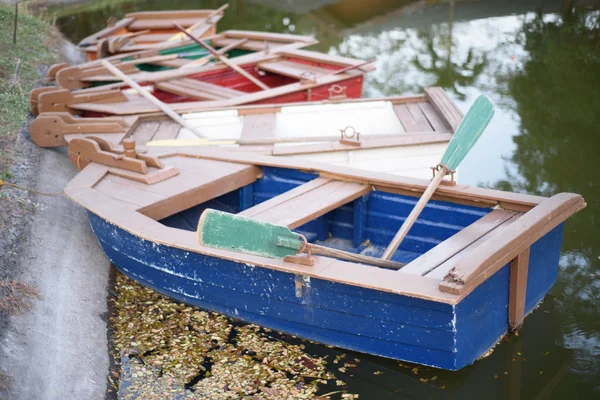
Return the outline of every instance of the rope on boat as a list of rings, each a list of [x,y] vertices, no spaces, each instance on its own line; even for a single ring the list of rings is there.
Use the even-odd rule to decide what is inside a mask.
[[[0,179],[0,187],[5,186],[12,187],[17,189],[26,191],[46,196],[60,196],[65,194],[62,192],[52,193],[44,192],[28,188],[23,187],[12,183],[6,182]]]

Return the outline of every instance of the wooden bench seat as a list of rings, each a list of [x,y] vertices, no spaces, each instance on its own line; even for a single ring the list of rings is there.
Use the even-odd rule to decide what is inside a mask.
[[[288,60],[279,59],[277,60],[267,61],[258,63],[257,67],[262,70],[297,79],[300,80],[313,80],[321,76],[335,72],[334,70],[306,64],[293,62]]]
[[[402,272],[417,275],[426,276],[439,279],[443,279],[456,263],[461,258],[469,251],[475,248],[487,240],[487,236],[500,229],[504,229],[518,219],[523,213],[505,210],[494,210],[436,246],[401,269]]]
[[[240,91],[189,78],[185,78],[175,80],[157,83],[156,83],[155,87],[164,91],[200,100],[217,100],[228,99],[247,94],[247,93]]]
[[[240,213],[241,215],[285,226],[294,229],[334,209],[352,201],[370,192],[372,188],[370,185],[340,181],[324,178],[317,178],[311,181],[273,198],[248,209]]]

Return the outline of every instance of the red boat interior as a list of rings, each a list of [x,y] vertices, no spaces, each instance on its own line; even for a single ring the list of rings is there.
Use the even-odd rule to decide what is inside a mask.
[[[233,69],[220,69],[191,76],[185,79],[180,79],[155,85],[154,95],[164,102],[169,103],[192,102],[190,101],[227,99],[264,90]],[[298,58],[282,58],[263,62],[240,65],[246,72],[270,88],[276,88],[308,79],[315,79],[342,69],[343,67],[329,64],[310,61]],[[360,87],[356,95],[351,97],[360,97]]]

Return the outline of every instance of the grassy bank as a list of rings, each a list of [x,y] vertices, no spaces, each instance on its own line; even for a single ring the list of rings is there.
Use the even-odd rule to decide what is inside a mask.
[[[51,24],[36,18],[20,7],[17,28],[17,42],[13,45],[13,32],[14,6],[10,6],[0,3],[0,149],[0,173],[6,170],[11,161],[11,157],[17,133],[29,114],[28,95],[30,90],[42,83],[41,74],[45,67],[57,62],[56,50],[59,44],[60,35]]]

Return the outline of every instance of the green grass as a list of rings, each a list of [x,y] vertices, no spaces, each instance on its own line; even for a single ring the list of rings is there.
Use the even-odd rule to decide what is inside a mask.
[[[13,28],[14,8],[0,3],[0,171],[6,168],[10,160],[15,139],[19,129],[26,120],[29,113],[28,96],[31,89],[41,84],[41,70],[44,65],[49,65],[57,62],[57,56],[54,51],[57,44],[58,35],[50,23],[41,20],[31,15],[24,9],[19,10],[17,37],[17,43],[13,45]],[[18,63],[19,65],[18,75],[15,75]]]

